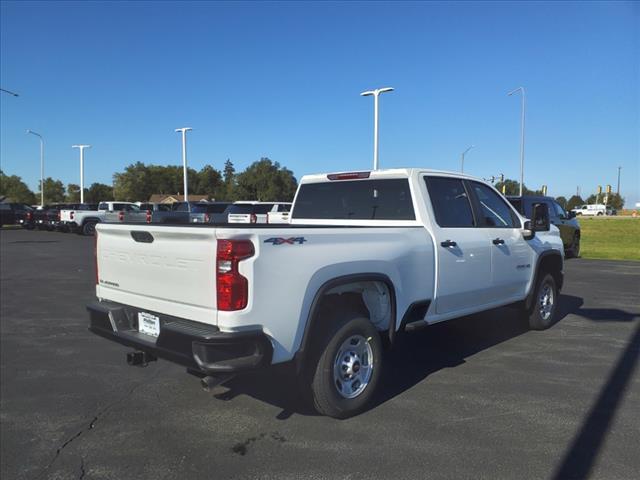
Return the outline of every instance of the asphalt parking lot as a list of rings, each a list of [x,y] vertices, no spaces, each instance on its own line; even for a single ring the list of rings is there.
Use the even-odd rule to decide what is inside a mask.
[[[357,417],[341,421],[315,415],[299,401],[289,377],[273,370],[239,378],[209,394],[202,391],[196,378],[177,366],[159,360],[145,369],[126,366],[125,348],[88,333],[85,304],[94,299],[93,239],[70,234],[15,230],[0,232],[1,472],[4,479],[253,478],[351,478],[465,478],[510,479],[573,478],[632,479],[640,472],[640,382],[637,365],[640,352],[640,263],[569,259],[558,324],[543,332],[529,332],[511,309],[501,309],[433,326],[410,335],[400,352],[390,355],[384,390],[373,409]]]

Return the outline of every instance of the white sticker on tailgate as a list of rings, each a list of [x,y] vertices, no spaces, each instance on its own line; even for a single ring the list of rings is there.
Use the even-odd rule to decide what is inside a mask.
[[[159,336],[160,330],[160,324],[159,317],[150,314],[145,312],[138,312],[138,324],[139,332],[155,337]]]

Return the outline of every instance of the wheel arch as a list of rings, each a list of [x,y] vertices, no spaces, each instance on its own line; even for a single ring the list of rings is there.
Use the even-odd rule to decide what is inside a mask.
[[[546,273],[550,273],[554,278],[558,291],[560,291],[563,285],[564,276],[562,255],[556,251],[545,251],[540,254],[536,263],[536,268],[534,278],[528,295],[526,301],[526,309],[532,308],[531,307],[536,288],[541,277]]]
[[[394,285],[392,281],[386,274],[372,272],[370,273],[348,274],[331,279],[322,284],[315,294],[312,301],[307,317],[301,340],[300,345],[294,356],[297,371],[301,371],[304,365],[306,354],[311,351],[311,341],[314,332],[318,331],[321,326],[319,315],[323,307],[323,301],[328,293],[332,291],[344,286],[360,284],[369,282],[380,283],[384,285],[389,293],[389,300],[390,316],[387,331],[390,340],[392,341],[394,336],[397,320],[397,308],[396,293]]]
[[[88,217],[83,219],[81,226],[84,226],[86,223],[91,222],[97,223],[101,223],[103,221],[98,217]]]

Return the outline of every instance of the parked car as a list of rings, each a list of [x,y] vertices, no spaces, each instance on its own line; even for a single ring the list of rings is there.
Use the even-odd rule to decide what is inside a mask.
[[[284,224],[289,223],[290,217],[291,203],[279,203],[276,211],[271,211],[267,213],[267,217],[266,222],[272,224]]]
[[[73,209],[64,209],[60,211],[60,220],[61,228],[84,235],[93,235],[95,232],[95,226],[104,221],[106,213],[116,211],[138,210],[139,208],[136,204],[129,202],[124,202],[110,201],[108,202],[101,202],[98,204],[79,204]]]
[[[268,213],[287,212],[291,209],[291,203],[279,202],[259,202],[241,201],[236,202],[227,209],[228,223],[246,223],[257,224],[268,223]]]
[[[466,175],[418,169],[399,169],[304,176],[300,182],[288,225],[225,224],[221,225],[98,225],[96,244],[96,294],[99,301],[88,305],[90,331],[135,350],[127,355],[129,365],[144,365],[160,357],[185,366],[208,389],[242,372],[289,362],[319,413],[344,419],[365,409],[383,380],[383,344],[395,345],[400,334],[408,327],[423,326],[505,305],[517,306],[534,330],[552,326],[563,281],[563,246],[558,229],[550,225],[546,202],[535,205],[530,221],[519,214],[492,185]]]
[[[507,197],[510,202],[518,211],[521,214],[528,218],[531,218],[534,206],[538,204],[542,203],[547,205],[550,217],[550,222],[559,229],[566,255],[569,257],[578,257],[580,252],[581,230],[579,222],[576,218],[576,214],[572,211],[567,212],[556,200],[551,197],[534,195],[521,196],[509,196]]]
[[[603,204],[592,204],[588,205],[583,205],[572,210],[577,216],[601,216],[607,214],[607,207]]]
[[[153,216],[160,212],[169,212],[173,210],[171,204],[157,203],[140,203],[135,205],[139,208],[128,208],[116,211],[117,210],[107,211],[104,216],[104,222],[113,223],[152,223]]]
[[[34,229],[33,218],[33,208],[27,205],[20,203],[0,203],[0,228],[4,225],[19,225],[26,229]]]

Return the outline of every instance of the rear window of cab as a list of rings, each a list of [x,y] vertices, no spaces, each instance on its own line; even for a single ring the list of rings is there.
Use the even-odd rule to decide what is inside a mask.
[[[293,212],[293,218],[300,219],[393,220],[416,220],[408,178],[382,179],[338,181],[304,184],[300,186]]]

